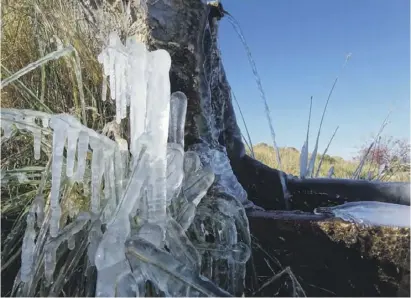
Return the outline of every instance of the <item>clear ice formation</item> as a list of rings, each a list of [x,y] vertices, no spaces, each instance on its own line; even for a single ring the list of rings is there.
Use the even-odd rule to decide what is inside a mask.
[[[36,216],[35,214],[37,207],[34,203],[31,207],[27,215],[27,220],[26,218],[27,225],[25,233],[23,240],[22,248],[22,252],[21,269],[21,277],[20,277],[23,282],[27,282],[32,272],[32,266],[34,257],[35,249],[35,245],[36,233],[35,228]]]
[[[27,217],[27,227],[23,242],[20,277],[14,282],[20,296],[33,296],[40,281],[47,286],[62,278],[63,271],[56,273],[63,241],[67,243],[67,248],[76,254],[86,243],[87,265],[86,274],[93,265],[97,270],[96,296],[145,296],[146,282],[150,279],[155,291],[161,291],[167,296],[226,296],[243,291],[246,262],[250,256],[251,241],[244,206],[248,202],[246,193],[233,174],[224,148],[211,148],[203,144],[194,145],[189,151],[184,152],[184,127],[188,98],[181,92],[170,93],[169,73],[171,62],[169,54],[163,50],[149,52],[144,45],[129,37],[123,46],[117,34],[111,33],[107,45],[99,56],[109,83],[111,98],[116,101],[116,122],[126,118],[127,106],[130,106],[130,151],[126,141],[117,136],[114,141],[84,126],[73,116],[66,114],[53,115],[29,110],[1,109],[1,119],[4,136],[11,137],[14,127],[31,132],[34,136],[35,156],[39,156],[42,135],[52,138],[51,187],[49,208],[45,208],[45,202],[42,193],[34,199]],[[66,226],[62,221],[61,188],[67,181],[78,182],[90,198],[89,211],[78,214]],[[213,235],[216,241],[210,244],[208,235]]]
[[[327,174],[327,178],[332,178],[332,177],[334,174],[334,165],[332,165],[329,170]]]
[[[165,51],[148,52],[144,45],[138,43],[132,38],[127,39],[125,46],[120,43],[118,38],[113,33],[109,38],[109,45],[98,58],[104,65],[105,73],[109,78],[112,94],[114,85],[116,89],[112,98],[116,99],[117,122],[124,118],[124,105],[130,105],[130,152],[133,158],[132,173],[123,196],[116,210],[115,217],[108,224],[107,229],[97,250],[95,260],[98,271],[97,296],[114,295],[121,293],[129,293],[140,294],[144,288],[143,283],[149,279],[167,295],[203,295],[208,292],[194,291],[195,284],[176,284],[173,275],[185,280],[200,283],[203,279],[199,278],[201,263],[201,257],[185,233],[194,220],[197,206],[215,179],[211,167],[202,167],[198,155],[194,152],[184,153],[184,127],[187,104],[187,97],[181,92],[169,93],[170,88],[168,74],[171,63],[169,56]],[[160,251],[165,244],[171,253],[164,252],[172,265],[177,259],[188,268],[180,272],[175,269],[168,274],[150,265],[140,262],[138,268],[131,271],[125,266],[126,258],[123,251],[117,248],[123,245],[132,234],[133,239],[140,239],[135,243],[146,242],[153,246],[153,260],[161,256]],[[133,82],[128,90],[118,91],[122,84],[118,80],[126,81],[123,66],[118,69],[116,63],[118,55],[123,55],[118,61],[128,60],[126,73],[133,73]],[[131,289],[115,291],[115,283],[123,285],[125,280],[136,282]],[[129,216],[135,218],[135,223],[130,225]]]
[[[22,76],[31,71],[51,60],[55,60],[70,53],[74,51],[74,48],[71,46],[69,46],[65,48],[59,48],[55,51],[50,53],[36,61],[28,65],[2,81],[1,81],[0,85],[0,89],[1,89],[18,79]]]
[[[153,281],[158,285],[159,289],[171,296],[181,296],[182,294],[187,297],[192,296],[230,297],[229,293],[217,287],[209,280],[196,274],[190,266],[171,257],[166,251],[162,250],[148,242],[138,239],[136,240],[129,240],[126,244],[126,252],[130,261],[132,268],[142,269],[147,278]],[[144,259],[151,261],[144,263],[138,261]],[[164,279],[164,276],[169,277]],[[164,274],[166,273],[173,273],[171,274]]]
[[[301,150],[299,165],[300,163],[300,178],[302,179],[306,177],[308,160],[308,145],[305,141]]]
[[[32,133],[34,140],[33,142],[34,146],[34,157],[36,160],[40,159],[40,154],[42,133],[44,133],[44,128],[48,128],[48,123],[50,116],[49,114],[37,111],[28,110],[20,109],[2,109],[2,116],[1,123],[5,140],[11,136],[14,127],[20,130],[28,131]],[[36,123],[36,119],[40,120],[42,124],[41,126]]]
[[[47,282],[52,282],[53,275],[55,268],[57,264],[57,260],[56,253],[57,255],[57,250],[63,241],[69,241],[69,248],[74,249],[75,244],[73,236],[82,230],[91,218],[90,214],[86,213],[80,213],[74,222],[65,226],[60,233],[56,237],[49,240],[45,245],[44,249],[45,253],[44,270],[44,274]]]
[[[190,146],[190,149],[199,154],[201,162],[215,174],[215,181],[207,195],[200,203],[189,231],[193,236],[194,244],[201,253],[203,273],[206,277],[213,281],[220,287],[235,295],[240,295],[244,286],[245,270],[245,264],[250,255],[251,242],[248,221],[244,208],[255,206],[247,199],[247,195],[233,173],[224,147],[211,148],[206,144],[201,143]],[[214,240],[210,244],[210,235]],[[238,255],[244,255],[242,260]]]
[[[411,206],[388,203],[372,201],[359,201],[357,202],[351,202],[341,205],[333,207],[319,207],[314,210],[314,214],[327,213],[331,213],[336,217],[340,218],[345,221],[351,222],[362,225],[381,226],[410,227],[410,212]]]

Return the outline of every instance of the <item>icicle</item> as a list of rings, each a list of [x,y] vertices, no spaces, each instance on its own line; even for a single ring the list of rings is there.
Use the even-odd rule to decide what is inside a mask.
[[[105,163],[104,178],[104,184],[105,206],[103,214],[103,222],[106,223],[111,219],[116,209],[117,201],[117,197],[116,193],[115,184],[116,178],[114,174],[114,155],[108,159]]]
[[[35,206],[35,210],[37,222],[37,227],[40,228],[41,228],[42,225],[44,220],[44,207],[45,209],[44,195],[42,194],[40,194],[36,196],[33,202],[34,206]]]
[[[47,117],[43,117],[45,116],[41,117],[42,124],[43,128],[47,128],[49,125],[49,118]]]
[[[102,87],[102,101],[105,102],[107,97],[107,81],[105,77],[103,78]]]
[[[21,123],[18,126],[22,127],[19,129],[25,129],[29,131],[33,134],[33,138],[34,158],[37,160],[41,159],[40,158],[41,144],[41,140],[42,134],[41,129],[35,122],[37,116],[40,116],[36,113],[29,113],[26,112],[22,114],[19,118],[24,122],[27,124],[25,125]]]
[[[41,130],[39,129],[34,129],[32,130],[33,134],[34,142],[33,140],[34,150],[34,157],[37,161],[38,160],[40,159],[41,143]]]
[[[35,249],[35,240],[36,236],[35,227],[35,214],[36,206],[34,202],[33,203],[30,210],[27,215],[27,220],[26,218],[27,224],[26,231],[23,239],[21,259],[21,264],[20,277],[23,282],[27,282],[32,274]]]
[[[148,221],[154,223],[160,222],[165,223],[167,202],[166,197],[166,167],[167,163],[166,158],[166,150],[168,134],[170,95],[170,89],[169,72],[171,64],[171,59],[169,53],[164,50],[157,50],[149,53],[149,71],[150,75],[148,79],[147,102],[147,126],[146,128],[153,140],[148,149],[155,159],[152,164],[150,176],[153,187],[153,196],[148,203],[148,210],[149,214]]]
[[[171,94],[170,103],[170,111],[169,130],[168,134],[170,143],[176,143],[180,144],[184,147],[184,128],[187,106],[187,96],[183,93],[178,91]]]
[[[51,210],[50,229],[50,234],[52,237],[56,237],[58,233],[59,228],[59,224],[61,213],[61,209],[59,204],[60,198],[60,188],[62,171],[63,157],[63,153],[66,139],[67,135],[68,126],[67,122],[63,121],[57,117],[52,117],[50,121],[50,126],[53,130],[53,134],[52,171],[52,184],[50,196],[50,206]]]
[[[308,153],[307,142],[304,142],[304,144],[301,150],[300,159],[300,177],[301,179],[305,178],[307,173],[307,169]]]
[[[5,135],[1,139],[8,139],[13,132],[13,126],[16,126],[17,129],[30,131],[33,135],[34,140],[33,144],[34,150],[34,157],[37,161],[40,158],[41,146],[42,129],[35,122],[36,118],[41,118],[43,127],[47,127],[50,116],[49,114],[37,111],[28,110],[22,109],[23,110],[13,109],[1,109],[1,126]]]
[[[47,282],[52,282],[52,280],[56,264],[57,264],[56,254],[57,250],[63,241],[69,241],[69,249],[70,247],[74,248],[73,243],[74,238],[70,240],[74,235],[81,231],[91,218],[89,213],[84,212],[79,214],[76,220],[65,227],[55,238],[50,240],[44,247],[45,254],[44,269],[44,274]]]
[[[3,137],[6,139],[10,138],[10,135],[11,137],[13,131],[12,127],[10,123],[2,123],[2,127],[1,127],[3,130]]]
[[[104,150],[98,142],[92,139],[90,141],[90,145],[93,150],[91,169],[92,173],[91,184],[91,212],[97,214],[100,210],[100,199],[101,183],[102,177],[104,170]]]
[[[334,174],[334,165],[332,165],[329,170],[327,176],[328,178],[332,178],[332,177]]]
[[[98,61],[103,64],[104,70],[104,75],[109,76],[110,88],[110,95],[112,99],[116,101],[116,122],[120,123],[122,119],[126,117],[127,91],[127,82],[125,81],[127,77],[128,57],[127,50],[116,33],[112,32],[109,36],[109,43],[107,48],[103,50],[101,54],[98,57]],[[105,87],[103,82],[103,92]]]
[[[67,177],[72,177],[74,168],[75,158],[77,146],[77,142],[79,134],[79,130],[71,129],[69,129],[67,133],[68,134],[67,139],[67,152],[66,169],[66,173]]]
[[[124,244],[130,232],[130,224],[129,215],[140,196],[141,190],[145,182],[143,178],[146,174],[148,170],[148,155],[143,153],[140,160],[135,160],[132,173],[130,177],[121,201],[119,203],[111,221],[107,225],[107,230],[104,234],[95,254],[95,264],[98,270],[97,295],[113,294],[113,287],[105,284],[107,273],[113,270],[117,270],[114,266],[118,266],[126,261],[124,253]]]
[[[77,170],[75,176],[75,181],[79,182],[83,180],[83,178],[86,166],[86,161],[89,143],[89,135],[85,132],[80,132],[78,136],[77,159]]]
[[[89,233],[88,238],[89,243],[90,243],[88,247],[87,255],[89,259],[90,265],[93,266],[95,265],[95,257],[97,249],[103,235],[102,231],[101,230],[101,222],[98,218],[93,224],[93,225]]]
[[[129,65],[130,69],[129,72],[133,74],[128,76],[128,83],[130,90],[129,98],[130,104],[130,114],[129,118],[130,124],[130,152],[135,159],[137,156],[137,140],[143,133],[146,127],[147,91],[147,59],[148,53],[146,47],[143,43],[138,43],[133,36],[133,38],[127,38],[127,45],[130,54]]]
[[[167,143],[167,165],[166,169],[167,173],[166,172],[167,194],[167,204],[170,203],[174,195],[180,187],[183,180],[184,174],[183,168],[184,154],[184,149],[182,145],[174,143]]]
[[[184,289],[187,287],[191,287],[202,296],[225,297],[230,296],[227,292],[217,287],[210,281],[204,277],[200,276],[194,272],[191,268],[180,262],[164,251],[157,248],[149,243],[139,239],[139,241],[135,241],[131,240],[126,242],[126,251],[127,257],[130,261],[133,270],[135,269],[144,268],[143,275],[146,275],[148,279],[155,280],[157,285],[163,290],[171,290],[177,288]],[[166,287],[169,276],[166,272],[175,276],[172,287]],[[147,263],[142,266],[140,262],[136,262],[135,260],[142,260]],[[180,296],[184,293],[172,293],[176,296]],[[182,287],[177,286],[182,283]],[[165,268],[162,270],[159,268]]]

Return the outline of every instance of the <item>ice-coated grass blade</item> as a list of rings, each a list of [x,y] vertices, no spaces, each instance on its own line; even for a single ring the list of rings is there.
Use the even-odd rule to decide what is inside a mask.
[[[245,119],[238,101],[233,91],[232,92],[232,96],[239,110],[240,114],[242,120],[247,134],[248,142],[246,140],[244,136],[243,137],[244,140],[249,148],[250,152],[252,157],[255,158],[254,149],[253,150],[253,145]]]
[[[231,15],[227,15],[227,18],[239,37],[246,51],[250,65],[251,65],[252,71],[256,80],[258,88],[260,92],[260,95],[263,101],[264,106],[264,110],[267,118],[270,131],[273,143],[274,150],[275,150],[278,167],[281,171],[282,166],[281,165],[281,161],[280,152],[276,142],[276,137],[271,117],[271,113],[268,105],[264,90],[262,86],[261,80],[259,75],[257,69],[255,62],[251,54],[251,52],[246,41],[243,33],[237,21]]]
[[[319,128],[318,132],[314,149],[312,153],[311,158],[309,163],[308,174],[311,178],[313,176],[316,157],[318,149],[318,145],[322,126],[326,112],[331,96],[334,90],[339,78],[339,76],[338,75],[335,79],[333,84],[328,95],[321,119]],[[342,67],[341,71],[343,71],[347,63],[351,57],[351,53],[346,56],[346,57],[345,61]]]
[[[321,157],[317,170],[315,177],[318,177],[319,175],[319,174],[322,164],[324,157],[328,150],[330,145],[334,138],[337,131],[338,131],[339,127],[338,125],[334,132],[328,144]]]
[[[60,49],[51,53],[28,65],[2,81],[1,81],[0,85],[0,89],[2,89],[22,76],[46,63],[51,60],[56,60],[70,53],[75,49],[70,45],[70,46]]]
[[[300,156],[300,177],[301,179],[306,177],[307,172],[308,156],[309,137],[310,125],[311,118],[312,104],[312,99],[313,97],[311,95],[310,102],[310,107],[308,120],[307,131],[306,140],[302,148]]]
[[[148,264],[157,268],[164,272],[165,274],[169,275],[178,281],[183,283],[199,292],[204,296],[215,297],[230,297],[231,295],[217,286],[213,283],[204,277],[201,277],[183,264],[174,259],[171,255],[164,251],[159,249],[150,243],[147,242],[142,239],[138,239],[138,241],[131,240],[126,242],[126,254],[128,259],[135,259]]]

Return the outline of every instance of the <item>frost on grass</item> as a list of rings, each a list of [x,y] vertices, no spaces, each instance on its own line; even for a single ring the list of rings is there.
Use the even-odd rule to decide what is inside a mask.
[[[87,255],[85,274],[96,268],[97,272],[95,296],[146,296],[146,282],[150,281],[155,292],[161,291],[168,296],[226,296],[243,290],[246,262],[250,256],[250,235],[243,203],[247,202],[246,194],[231,171],[225,150],[200,147],[184,152],[184,129],[187,99],[181,91],[170,95],[169,71],[171,63],[169,54],[163,50],[149,52],[144,45],[130,37],[123,45],[115,33],[109,35],[108,44],[99,56],[109,83],[111,98],[116,101],[116,121],[121,122],[127,115],[127,106],[130,106],[130,151],[126,151],[127,142],[116,135],[114,141],[82,125],[75,117],[65,114],[51,115],[34,111],[6,109],[1,110],[2,128],[6,137],[10,137],[14,128],[27,130],[35,136],[34,151],[38,157],[42,132],[52,137],[51,187],[49,208],[45,208],[42,194],[34,200],[27,217],[27,229],[23,241],[21,269],[14,286],[14,296],[34,296],[40,283],[43,292],[49,290],[50,294],[59,293],[78,264],[80,257],[64,261],[60,260],[67,249],[74,256]],[[89,210],[79,214],[65,225],[62,216],[63,188],[74,181],[83,186],[84,195],[90,198]],[[216,238],[215,242],[209,243],[209,234]]]

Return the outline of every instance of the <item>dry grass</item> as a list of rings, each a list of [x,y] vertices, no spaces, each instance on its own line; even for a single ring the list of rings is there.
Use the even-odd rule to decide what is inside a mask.
[[[1,108],[32,109],[52,113],[68,113],[76,116],[90,127],[96,130],[101,130],[106,122],[111,121],[115,113],[111,104],[101,102],[102,69],[97,60],[97,55],[102,45],[82,15],[74,8],[79,7],[79,1],[34,0],[2,1],[1,71],[1,81],[29,64],[54,51],[60,46],[73,45],[75,52],[59,59],[50,61],[38,68],[33,70],[7,86],[1,90]],[[12,138],[1,144],[2,157],[0,166],[8,178],[14,169],[35,165],[45,167],[51,155],[51,136],[43,136],[41,157],[39,161],[34,160],[33,147],[33,139],[30,134],[17,132]],[[2,216],[6,213],[13,218],[23,211],[15,206],[24,206],[32,200],[38,188],[39,177],[30,176],[30,180],[22,183],[13,179],[6,184],[2,184],[1,192],[2,198]],[[49,185],[45,185],[45,193],[49,191]],[[21,170],[27,175],[29,171]]]
[[[101,102],[102,69],[97,60],[97,56],[102,46],[102,39],[96,28],[87,22],[84,15],[80,12],[80,1],[34,0],[23,0],[19,1],[6,1],[2,8],[2,44],[1,67],[2,79],[51,52],[55,51],[59,45],[71,45],[76,49],[74,53],[57,60],[49,62],[20,78],[20,80],[2,89],[1,107],[34,109],[54,113],[71,113],[84,121],[87,117],[87,126],[97,130],[102,128],[105,123],[113,119],[114,111],[111,104]]]
[[[326,177],[331,166],[334,166],[335,178],[351,178],[359,164],[359,161],[347,161],[340,157],[326,155],[323,160],[323,162],[319,173],[319,177]],[[299,176],[300,169],[299,164],[300,152],[294,148],[280,148],[280,152],[282,165],[282,169],[287,173],[297,176]],[[263,143],[254,146],[254,152],[256,159],[273,168],[278,168],[273,147]],[[396,171],[388,176],[383,180],[390,181],[410,181],[410,171]],[[366,164],[363,169],[359,178],[366,179],[369,170],[375,170],[379,168],[375,165],[371,164]],[[317,154],[316,163],[316,167],[318,166],[321,156]]]

